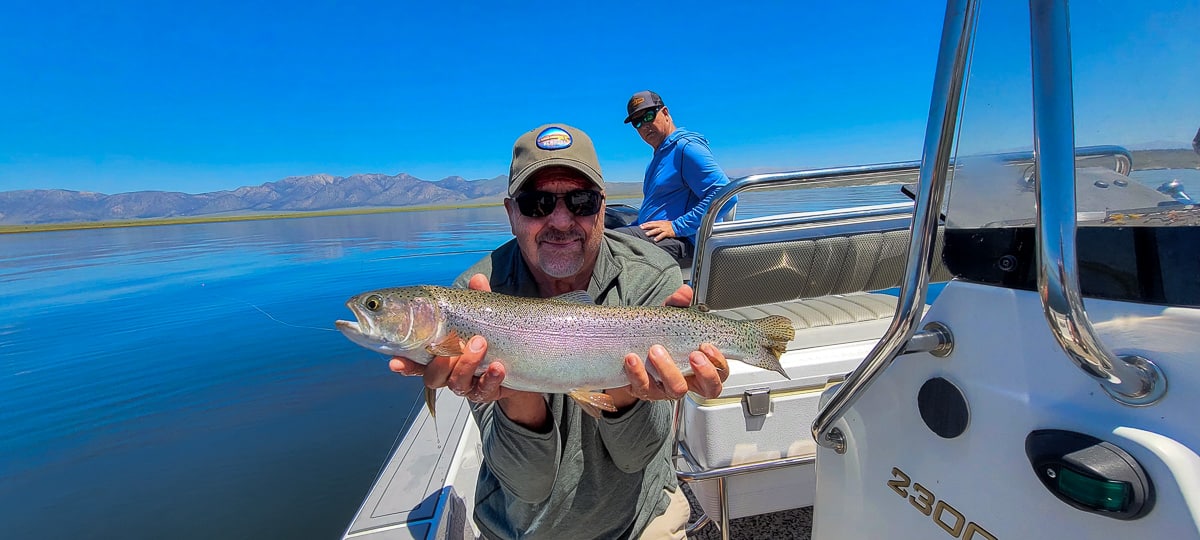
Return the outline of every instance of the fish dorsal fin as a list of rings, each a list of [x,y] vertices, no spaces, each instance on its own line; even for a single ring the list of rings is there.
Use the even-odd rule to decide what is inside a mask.
[[[584,412],[595,418],[600,418],[602,411],[613,412],[618,411],[610,395],[604,393],[578,389],[570,391],[567,395],[580,405]]]
[[[552,297],[553,300],[576,303],[595,305],[595,301],[587,291],[583,290],[577,290]]]
[[[426,351],[435,356],[460,356],[463,352],[464,341],[459,336],[455,330],[451,330],[448,334],[440,340],[430,344],[426,347]]]

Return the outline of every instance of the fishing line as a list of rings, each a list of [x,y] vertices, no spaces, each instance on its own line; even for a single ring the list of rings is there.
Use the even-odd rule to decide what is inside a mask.
[[[300,329],[308,329],[326,331],[337,332],[338,330],[331,328],[326,328],[298,325],[282,321],[272,315],[258,306],[243,300],[239,300],[239,301],[248,305],[266,316],[270,319],[282,325]]]
[[[247,305],[258,311],[271,320],[285,326],[300,329],[307,329],[325,331],[337,332],[338,330],[331,328],[314,327],[294,324],[280,320],[265,310],[254,304],[244,300],[219,293],[212,293],[228,300]],[[201,282],[200,286],[205,289],[205,284]]]

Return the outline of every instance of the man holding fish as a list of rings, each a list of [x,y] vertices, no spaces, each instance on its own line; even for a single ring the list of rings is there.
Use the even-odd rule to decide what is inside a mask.
[[[480,307],[482,324],[498,326],[486,337],[472,332],[482,326],[432,326],[423,331],[435,336],[424,349],[409,353],[405,347],[388,349],[364,336],[369,311],[384,311],[391,297],[368,293],[350,301],[360,323],[346,323],[342,331],[361,344],[398,355],[390,361],[391,370],[406,375],[422,375],[427,389],[446,387],[469,400],[481,432],[485,457],[477,485],[475,520],[486,538],[683,538],[690,508],[678,485],[670,459],[672,447],[672,402],[690,390],[706,397],[717,397],[728,374],[725,355],[709,342],[692,351],[672,346],[688,359],[677,363],[660,341],[650,341],[644,362],[638,353],[625,354],[623,360],[589,357],[587,343],[566,343],[519,324],[503,325],[503,321],[519,318]],[[530,316],[583,303],[607,306],[688,306],[692,297],[674,260],[649,242],[604,230],[604,184],[593,144],[584,132],[561,123],[532,129],[516,140],[510,170],[509,197],[504,201],[514,237],[458,277],[455,287],[549,300],[522,309]],[[555,365],[583,366],[610,361],[625,379],[563,393],[530,390],[550,387],[529,379],[528,372],[540,370],[503,357],[503,352],[518,350],[535,357],[530,342],[559,357],[575,356]],[[429,313],[449,310],[449,303],[474,301],[476,292],[443,290],[448,300],[419,299]],[[411,301],[404,309],[408,320],[420,318]],[[625,339],[621,329],[614,326],[616,341]],[[676,308],[670,313],[693,312]]]

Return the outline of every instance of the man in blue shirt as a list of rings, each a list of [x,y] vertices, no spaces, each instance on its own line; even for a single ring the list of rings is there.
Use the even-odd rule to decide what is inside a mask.
[[[651,240],[674,257],[684,269],[692,265],[694,239],[702,218],[721,187],[727,184],[729,180],[714,158],[703,135],[676,126],[669,110],[657,93],[647,90],[635,93],[628,102],[625,122],[633,126],[644,141],[655,150],[645,174],[643,188],[643,199],[636,223],[616,230]],[[736,203],[736,198],[727,204],[723,212],[727,215]]]

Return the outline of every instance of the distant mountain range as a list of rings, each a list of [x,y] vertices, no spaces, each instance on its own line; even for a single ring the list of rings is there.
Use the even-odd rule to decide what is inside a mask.
[[[470,180],[455,176],[436,181],[427,181],[403,173],[392,176],[381,174],[363,174],[341,177],[324,174],[293,177],[252,187],[198,194],[163,191],[143,191],[108,195],[100,193],[63,190],[25,190],[0,192],[0,224],[17,225],[181,217],[210,215],[308,211],[369,207],[390,207],[499,202],[507,195],[507,174],[490,179]],[[640,195],[640,183],[611,183],[606,187],[610,195]]]
[[[488,179],[469,180],[454,175],[438,181],[427,181],[402,173],[392,176],[381,174],[363,174],[341,177],[325,174],[291,177],[257,186],[199,194],[163,191],[142,191],[109,195],[100,193],[63,190],[24,190],[0,192],[0,225],[27,225],[204,216],[316,211],[357,208],[484,203],[499,203],[507,193],[507,174]],[[1135,168],[1198,168],[1200,161],[1191,149],[1133,150]],[[641,184],[609,182],[605,188],[610,198],[641,196]]]

